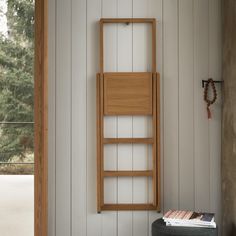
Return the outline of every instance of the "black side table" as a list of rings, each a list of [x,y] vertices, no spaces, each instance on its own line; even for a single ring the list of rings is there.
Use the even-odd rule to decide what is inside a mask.
[[[217,228],[210,228],[190,227],[167,226],[166,225],[163,219],[160,218],[152,223],[152,236],[216,236],[218,235],[218,231]]]

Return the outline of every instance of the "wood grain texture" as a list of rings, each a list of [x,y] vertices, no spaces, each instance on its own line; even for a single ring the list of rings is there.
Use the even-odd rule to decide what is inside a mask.
[[[152,77],[151,73],[104,73],[104,114],[107,115],[152,115]]]
[[[117,58],[117,72],[133,71],[133,60],[132,55],[133,39],[132,24],[127,25],[125,24],[118,24],[117,39],[117,49],[118,53]],[[133,165],[132,161],[133,157],[133,153],[132,146],[130,145],[119,144],[117,152],[117,166],[118,170],[133,170]],[[133,194],[133,183],[132,178],[122,177],[124,178],[118,178],[117,189],[118,190],[117,197],[117,203],[128,203],[132,202]],[[129,236],[133,236],[133,213],[130,211],[120,211],[116,214],[118,215],[117,230],[117,236],[122,236],[124,235]],[[133,131],[133,120],[131,116],[124,117],[122,116],[118,116],[117,125],[117,138],[126,137],[132,137]],[[117,3],[117,17],[131,18],[133,13],[133,0],[118,0]]]
[[[152,24],[133,24],[133,56],[133,71],[137,72],[146,71],[152,71],[151,65],[152,57]],[[152,145],[136,144],[133,147],[133,170],[143,170],[150,169],[153,167],[148,165],[150,160],[152,159],[151,153]],[[147,178],[139,177],[141,178],[133,178],[133,204],[142,203],[140,202],[147,204],[152,202],[152,200],[149,201],[148,197],[149,195],[149,187],[148,183],[152,179],[151,177]],[[133,116],[133,137],[151,137],[153,132],[149,132],[152,128],[151,121],[153,116]],[[140,210],[138,211],[134,211],[132,215],[133,225],[133,234],[138,236],[147,235],[148,229],[147,225],[148,217],[148,210]],[[146,0],[137,0],[133,2],[133,17],[149,17],[147,13],[147,4]]]
[[[100,29],[100,81],[96,83],[99,84],[99,91],[97,91],[99,101],[97,104],[97,110],[99,110],[99,114],[97,117],[97,125],[100,125],[97,129],[98,141],[101,147],[96,150],[100,153],[97,154],[98,174],[98,204],[103,205],[104,199],[104,181],[103,177],[107,174],[113,174],[110,176],[119,176],[120,172],[109,171],[104,172],[103,151],[104,147],[103,144],[108,144],[108,142],[116,143],[120,143],[121,139],[103,139],[104,125],[103,113],[106,115],[153,115],[153,138],[154,142],[152,143],[153,149],[152,165],[154,170],[153,186],[153,190],[154,198],[153,196],[154,205],[157,205],[157,192],[156,188],[157,168],[157,154],[156,150],[157,134],[157,113],[156,101],[157,97],[156,92],[156,27],[156,19],[138,18],[122,19],[120,18],[108,19],[101,18],[99,23]],[[152,74],[147,72],[137,73],[132,72],[126,73],[104,73],[104,48],[106,48],[104,44],[104,23],[124,23],[125,19],[127,24],[132,23],[152,23]],[[123,142],[129,142],[134,143],[134,139],[122,139]],[[134,173],[132,170],[128,173]],[[136,139],[136,142],[141,140]],[[100,206],[97,207],[100,211]]]
[[[149,144],[153,144],[154,140],[153,138],[105,138],[104,140],[103,138],[103,143],[106,144],[119,144],[124,143],[122,144],[127,143],[128,145],[128,143],[132,144],[130,143],[136,143],[137,145],[137,143],[141,144],[142,143]]]
[[[159,140],[157,140],[157,87],[156,74],[157,73],[153,74],[153,80],[152,78],[153,84],[153,89],[152,93],[153,95],[152,100],[153,98],[153,105],[152,103],[153,108],[152,125],[153,135],[152,133],[153,138],[152,153],[152,159],[153,177],[152,181],[153,187],[152,185],[153,193],[153,204],[156,205],[157,205],[158,198],[157,185],[158,180],[157,177],[157,158],[158,160],[157,153],[157,142],[159,142]],[[156,50],[156,47],[155,48]]]
[[[97,189],[98,212],[100,212],[104,203],[104,177],[139,177],[141,176],[152,177],[153,198],[153,206],[159,209],[159,193],[157,193],[157,188],[160,189],[159,185],[160,183],[157,179],[157,177],[160,177],[159,170],[157,171],[159,167],[160,157],[158,156],[157,147],[158,145],[158,149],[161,146],[156,144],[161,142],[157,138],[157,132],[160,138],[159,130],[159,126],[160,120],[157,120],[157,113],[160,109],[160,104],[157,104],[157,98],[159,103],[159,94],[157,96],[157,92],[159,93],[159,74],[152,74],[151,82],[151,86],[152,91],[149,91],[151,96],[153,116],[152,120],[153,138],[104,138],[103,132],[104,128],[104,122],[102,110],[103,110],[103,102],[105,103],[103,95],[103,89],[106,97],[106,90],[109,90],[109,87],[105,85],[106,77],[107,73],[104,74],[104,80],[101,76],[101,74],[97,74],[97,146],[97,183],[98,191]],[[149,143],[152,142],[152,171],[136,171],[132,170],[122,171],[104,171],[104,144],[125,143]],[[148,73],[132,73],[132,80],[135,81],[140,74],[142,75]],[[120,76],[121,73],[112,73],[113,76]],[[120,204],[112,204],[117,206],[116,210],[119,210]],[[122,82],[126,84],[127,79]],[[134,209],[131,206],[130,210]],[[122,75],[126,74],[128,73],[122,73]],[[115,85],[112,86],[116,89]],[[139,89],[142,90],[143,86]],[[158,115],[159,118],[159,112]]]
[[[109,24],[104,25],[104,72],[113,71],[117,71],[117,25]],[[118,218],[116,211],[102,212],[102,236],[116,236],[117,232],[117,228]],[[117,178],[104,178],[104,202],[111,203],[117,203]],[[117,170],[117,145],[105,145],[104,148],[104,168],[111,170]],[[108,117],[104,117],[104,137],[111,136],[116,137],[117,133],[117,116]],[[117,17],[117,0],[102,0],[102,17]]]
[[[152,25],[152,73],[156,73],[156,20],[153,20]]]
[[[153,176],[153,171],[104,171],[103,174],[104,177],[123,177],[127,176],[128,177],[139,177],[143,176],[145,177],[149,177]]]
[[[147,235],[151,236],[152,234],[151,229],[151,225],[153,221],[162,216],[161,213],[163,208],[164,202],[164,176],[164,150],[163,146],[164,142],[164,134],[163,130],[164,124],[163,114],[164,109],[163,104],[164,97],[163,86],[163,55],[164,57],[163,50],[163,24],[164,26],[163,17],[163,10],[164,0],[149,0],[147,10],[148,17],[153,17],[157,19],[156,30],[156,70],[161,74],[157,74],[157,104],[160,104],[159,111],[157,106],[157,119],[160,121],[157,124],[157,135],[161,136],[157,139],[161,141],[157,143],[157,150],[159,157],[159,163],[157,171],[158,171],[159,178],[157,187],[159,192],[158,200],[158,204],[160,208],[158,211],[159,215],[157,212],[151,211],[148,212],[148,216]],[[150,180],[149,187],[149,202],[153,201],[152,200],[152,184]]]
[[[236,35],[235,28],[236,16],[235,12],[236,6],[236,2],[232,0],[224,0],[223,3],[223,49],[223,75],[224,85],[223,89],[224,93],[223,116],[223,120],[222,147],[223,148],[221,166],[222,164],[222,200],[223,200],[222,204],[223,209],[222,214],[222,236],[236,235],[236,227],[235,229],[236,221],[235,217],[236,207],[235,203],[236,193],[236,170],[235,172],[236,164],[236,151],[235,147],[236,141],[236,94],[236,79],[235,81],[236,73],[235,69],[236,61]]]
[[[99,40],[100,44],[100,72],[103,77],[104,65],[104,42],[103,37],[104,39],[104,24],[101,20],[99,26],[100,28],[100,33],[99,31],[100,37],[100,42]]]
[[[101,125],[100,127],[101,121],[101,113],[100,104],[101,102],[100,97],[101,99],[100,90],[100,74],[97,74],[96,82],[96,86],[97,90],[96,92],[97,114],[97,211],[100,212],[101,212],[101,173],[102,169],[101,171]]]
[[[35,5],[35,69],[34,92],[34,117],[35,121],[34,132],[34,147],[35,169],[35,173],[34,177],[35,183],[35,214],[34,218],[35,236],[47,236],[48,216],[48,0],[36,0]]]
[[[154,18],[102,18],[100,21],[100,23],[104,24],[105,23],[128,23],[126,24],[133,23],[152,23],[152,24],[157,20]]]
[[[161,209],[161,193],[162,195],[161,189],[162,185],[161,187],[161,122],[160,105],[161,107],[160,100],[161,95],[160,92],[160,75],[158,72],[156,75],[156,151],[157,155],[156,160],[157,165],[156,168],[156,176],[157,180],[156,184],[157,188],[156,198],[157,198],[156,202],[157,210],[160,211]]]
[[[104,177],[137,176],[153,176],[153,201],[155,206],[157,206],[157,201],[158,197],[157,192],[157,158],[157,138],[156,139],[157,131],[157,110],[159,110],[159,104],[157,109],[157,95],[156,96],[157,88],[156,82],[157,77],[156,73],[141,72],[137,73],[131,72],[114,72],[104,73],[104,23],[120,23],[120,18],[118,22],[109,20],[106,22],[102,18],[99,25],[100,27],[100,74],[97,75],[97,127],[97,143],[100,147],[97,148],[97,172],[98,178],[97,183],[98,189],[97,193],[98,209],[99,213],[104,202]],[[135,171],[131,170],[127,171],[104,171],[104,144],[125,143],[140,143],[141,140],[147,142],[147,139],[150,143],[150,139],[115,138],[105,139],[103,134],[104,130],[104,115],[152,115],[153,132],[152,145],[152,162],[153,171]],[[156,71],[156,23],[155,19],[152,19],[152,70]],[[130,20],[134,23],[133,19]],[[140,23],[139,19],[137,23]]]
[[[152,210],[156,210],[156,206],[155,206],[151,204],[106,204],[101,207],[103,211],[104,210],[108,210],[113,211],[117,210],[118,207],[120,211],[128,211],[132,210],[137,211]]]
[[[100,129],[100,139],[102,140],[104,137],[104,117],[103,113],[104,105],[103,100],[104,102],[104,79],[101,75],[100,78],[100,85],[99,89],[100,97],[100,125],[99,123]],[[100,142],[100,146],[101,144],[100,151],[100,174],[101,172],[100,180],[101,178],[100,187],[100,204],[103,205],[104,203],[104,178],[103,180],[104,174],[103,176],[104,168],[104,148],[101,141]]]

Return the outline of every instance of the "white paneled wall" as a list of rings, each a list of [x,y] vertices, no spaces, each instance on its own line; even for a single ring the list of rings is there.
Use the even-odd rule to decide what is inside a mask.
[[[221,117],[220,86],[217,85],[219,99],[212,109],[214,119],[207,121],[206,108],[203,99],[203,91],[200,80],[212,77],[217,80],[221,79],[221,11],[220,0],[53,0],[49,0],[49,236],[151,236],[151,222],[162,215],[152,211],[103,212],[97,215],[96,208],[96,74],[99,70],[99,29],[98,20],[102,17],[151,17],[157,19],[157,69],[161,76],[161,203],[162,212],[170,208],[179,209],[192,209],[216,212],[217,220],[220,219],[220,156]],[[151,59],[149,27],[142,25],[124,25],[106,25],[105,30],[105,71],[150,71]],[[150,180],[139,178],[112,178],[105,181],[105,198],[107,202],[150,202],[152,197]],[[150,160],[151,148],[144,145],[112,145],[105,148],[105,168],[115,170],[151,168]],[[150,119],[142,117],[120,117],[107,117],[104,132],[107,137],[142,137],[151,135]]]

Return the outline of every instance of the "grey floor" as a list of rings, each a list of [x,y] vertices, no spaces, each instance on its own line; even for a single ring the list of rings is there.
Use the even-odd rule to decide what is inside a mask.
[[[34,236],[34,177],[31,175],[0,175],[0,236]]]

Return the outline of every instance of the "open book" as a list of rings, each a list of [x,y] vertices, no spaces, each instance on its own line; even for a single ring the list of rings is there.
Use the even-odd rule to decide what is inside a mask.
[[[192,211],[171,210],[170,210],[163,216],[163,219],[166,223],[166,225],[171,226],[176,226],[195,227],[203,227],[216,228],[216,224],[214,220],[214,213],[200,213]]]

